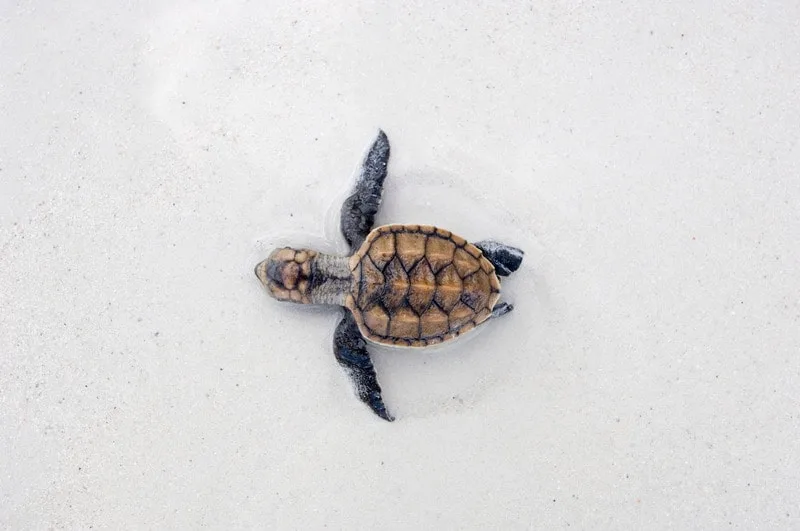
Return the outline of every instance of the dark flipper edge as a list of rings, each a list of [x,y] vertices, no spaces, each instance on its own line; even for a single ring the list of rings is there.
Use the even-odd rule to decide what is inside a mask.
[[[523,260],[524,252],[520,249],[513,247],[491,240],[486,240],[474,244],[484,253],[482,254],[494,265],[496,272],[499,276],[507,276],[519,268]]]
[[[337,327],[334,337],[334,349],[337,360],[348,372],[355,386],[356,392],[360,400],[367,404],[375,414],[387,421],[395,420],[387,411],[381,395],[381,388],[378,383],[376,375],[366,344],[350,311],[345,309],[345,315]]]
[[[345,201],[342,206],[340,223],[341,231],[352,250],[357,249],[362,243],[373,226],[375,216],[380,206],[383,186],[387,173],[387,167],[390,154],[390,145],[386,135],[381,129],[363,162],[361,171],[352,194]]]

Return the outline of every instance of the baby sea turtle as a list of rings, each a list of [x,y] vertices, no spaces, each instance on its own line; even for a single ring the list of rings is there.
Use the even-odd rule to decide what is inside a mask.
[[[255,267],[255,273],[270,295],[278,300],[299,303],[343,306],[345,310],[334,336],[333,347],[338,362],[348,370],[361,400],[384,420],[394,420],[386,409],[365,340],[387,345],[406,347],[423,347],[440,343],[456,338],[488,320],[511,312],[513,305],[499,301],[501,284],[497,276],[507,276],[521,265],[523,254],[522,250],[493,241],[483,241],[473,244],[448,231],[427,225],[388,225],[372,228],[380,204],[390,151],[388,139],[382,130],[378,135],[365,158],[353,193],[345,200],[341,209],[340,228],[352,252],[349,256],[326,255],[313,250],[285,248],[277,249]]]

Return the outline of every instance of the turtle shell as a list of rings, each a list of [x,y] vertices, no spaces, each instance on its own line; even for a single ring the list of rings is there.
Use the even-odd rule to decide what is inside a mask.
[[[349,264],[353,279],[345,304],[352,312],[363,336],[375,342],[393,345],[419,347],[440,343],[454,338],[470,330],[488,318],[499,297],[500,283],[493,266],[477,247],[448,231],[425,225],[386,225],[374,229],[350,259]]]

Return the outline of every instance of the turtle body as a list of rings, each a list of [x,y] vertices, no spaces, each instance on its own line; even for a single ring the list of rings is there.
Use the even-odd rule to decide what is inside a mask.
[[[362,335],[373,342],[397,346],[425,347],[452,339],[472,329],[489,318],[500,296],[500,282],[491,263],[476,246],[449,231],[426,225],[386,225],[373,230],[349,260],[352,276],[352,290],[345,300],[345,307],[351,311]]]
[[[353,193],[343,202],[339,226],[351,250],[348,256],[331,255],[308,249],[281,248],[274,251],[255,267],[256,276],[273,298],[287,302],[340,306],[345,310],[334,334],[333,350],[339,364],[346,368],[355,386],[358,397],[384,420],[395,420],[387,411],[366,342],[405,347],[425,347],[454,339],[482,324],[513,311],[513,305],[500,301],[501,278],[520,268],[524,253],[519,249],[489,239],[472,243],[448,231],[428,225],[393,224],[372,228],[380,205],[390,151],[388,139],[381,130],[364,159]]]

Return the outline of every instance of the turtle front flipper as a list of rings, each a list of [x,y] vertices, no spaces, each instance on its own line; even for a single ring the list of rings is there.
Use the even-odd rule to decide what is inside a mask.
[[[376,374],[366,344],[350,311],[345,309],[345,315],[337,327],[334,337],[334,351],[339,364],[347,370],[355,386],[359,399],[368,405],[376,415],[388,421],[395,420],[387,411],[381,395],[381,388],[377,381]]]
[[[502,276],[508,276],[519,268],[522,262],[525,253],[520,249],[490,240],[485,240],[474,244],[474,245],[479,248],[487,259],[494,265],[497,275]]]
[[[362,165],[361,171],[352,194],[345,201],[341,209],[341,218],[340,223],[341,231],[353,251],[360,246],[372,228],[375,216],[380,206],[383,186],[387,173],[387,167],[390,154],[390,145],[386,135],[381,129],[378,135],[365,158]]]

